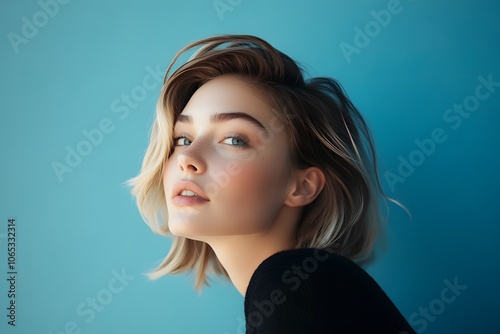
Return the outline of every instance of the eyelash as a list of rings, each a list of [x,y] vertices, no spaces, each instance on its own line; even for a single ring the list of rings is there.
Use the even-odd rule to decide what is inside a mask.
[[[231,138],[233,138],[242,142],[242,144],[240,145],[232,145],[226,144],[234,148],[243,149],[247,147],[248,147],[248,140],[244,137],[239,135],[233,134],[235,135],[228,135],[224,136],[224,140]],[[186,145],[176,145],[175,142],[179,139],[183,138],[187,138],[187,136],[183,135],[177,135],[176,137],[175,135],[173,139],[174,143],[174,147],[179,146],[188,146]]]
[[[173,139],[173,146],[174,148],[178,146],[186,146],[184,145],[178,145],[176,144],[177,140],[183,138],[187,138],[186,136],[182,135],[177,135],[179,136],[174,136]]]

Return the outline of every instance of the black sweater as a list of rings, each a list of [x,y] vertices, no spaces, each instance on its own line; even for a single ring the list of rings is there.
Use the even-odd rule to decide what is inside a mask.
[[[322,333],[380,333],[409,334],[415,332],[385,293],[369,274],[349,259],[318,249],[297,249],[279,252],[269,257],[260,264],[252,276],[245,297],[246,334],[288,334],[299,333],[303,334]]]

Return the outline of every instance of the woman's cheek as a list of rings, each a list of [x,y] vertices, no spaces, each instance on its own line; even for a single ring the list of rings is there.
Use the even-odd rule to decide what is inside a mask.
[[[243,197],[248,199],[253,196],[257,196],[262,199],[273,185],[274,173],[274,168],[260,163],[250,163],[245,164],[240,164],[240,172],[236,175],[233,176],[233,181],[230,186],[236,191]]]
[[[171,187],[178,179],[180,174],[179,167],[177,161],[177,159],[169,159],[166,164],[165,167],[163,174],[163,181],[164,187]]]

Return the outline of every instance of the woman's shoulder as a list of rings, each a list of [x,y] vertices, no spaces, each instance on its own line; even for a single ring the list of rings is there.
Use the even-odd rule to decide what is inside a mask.
[[[282,251],[272,255],[261,263],[255,271],[250,281],[245,298],[245,313],[250,326],[252,321],[260,323],[262,327],[295,329],[302,328],[315,329],[311,333],[320,332],[324,329],[361,330],[367,328],[378,328],[391,334],[403,329],[413,333],[406,321],[385,293],[370,275],[358,265],[349,259],[322,249],[309,248]]]
[[[273,254],[261,263],[255,271],[250,280],[245,297],[245,309],[251,309],[251,304],[261,300],[286,300],[286,305],[313,305],[307,308],[311,310],[321,304],[331,308],[336,306],[345,307],[370,295],[370,299],[375,296],[384,298],[385,294],[367,272],[351,260],[323,249],[311,248],[303,248],[283,251]]]
[[[371,281],[371,277],[359,266],[351,260],[343,256],[338,255],[326,249],[310,248],[296,249],[281,251],[272,255],[263,261],[255,271],[249,285],[255,285],[261,288],[269,284],[274,285],[284,286],[293,291],[297,290],[301,284],[310,280],[314,281],[315,285],[322,281],[329,284],[336,282],[346,281],[346,283],[355,284],[366,280]],[[324,280],[325,276],[329,278]]]

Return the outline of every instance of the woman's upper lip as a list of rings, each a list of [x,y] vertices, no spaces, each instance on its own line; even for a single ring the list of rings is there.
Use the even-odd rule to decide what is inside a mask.
[[[189,190],[193,192],[198,196],[206,200],[208,200],[208,199],[200,187],[191,181],[186,180],[182,180],[175,183],[173,189],[172,197],[178,196],[183,190]]]

